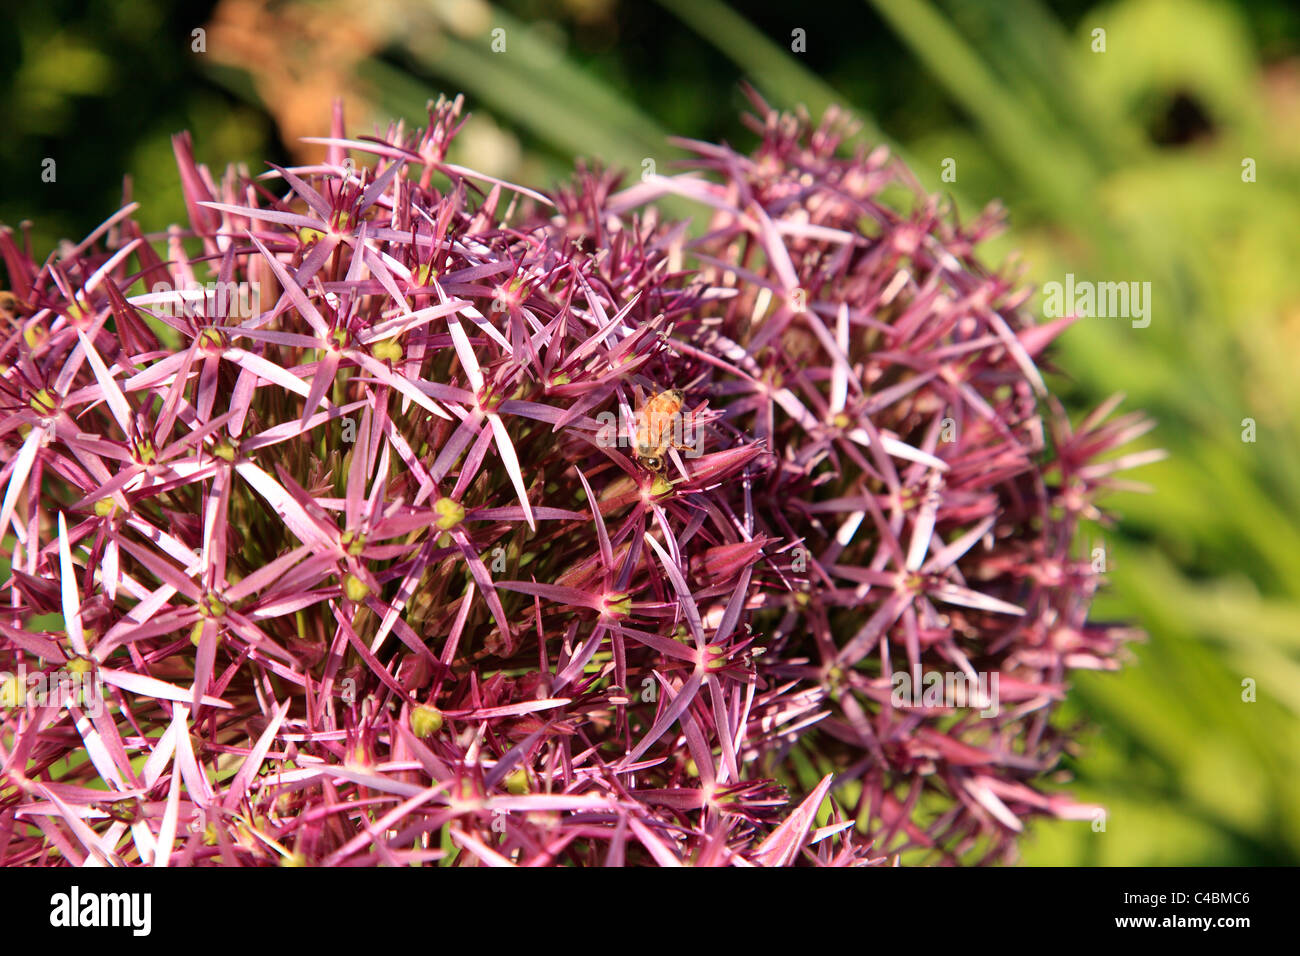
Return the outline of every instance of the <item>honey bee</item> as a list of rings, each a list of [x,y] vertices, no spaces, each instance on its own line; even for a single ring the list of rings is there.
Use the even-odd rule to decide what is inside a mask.
[[[674,431],[684,404],[684,394],[679,388],[654,393],[636,414],[636,430],[635,456],[646,468],[657,472],[663,468],[668,450],[671,446],[680,450],[690,447],[674,441]]]

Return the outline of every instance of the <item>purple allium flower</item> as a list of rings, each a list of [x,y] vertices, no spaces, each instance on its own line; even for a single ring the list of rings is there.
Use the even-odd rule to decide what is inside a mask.
[[[425,131],[346,140],[339,110],[323,165],[213,178],[182,135],[175,144],[190,227],[145,237],[126,206],[84,241],[39,264],[28,243],[0,230],[10,313],[0,361],[0,524],[12,567],[0,616],[0,863],[195,864],[866,864],[914,850],[921,861],[1006,857],[1028,816],[1088,817],[1095,811],[1039,786],[1071,738],[1051,720],[1072,668],[1110,668],[1127,632],[1086,620],[1099,574],[1072,550],[1080,518],[1100,519],[1094,500],[1148,454],[1096,461],[1149,428],[1139,416],[1106,422],[1112,402],[1075,429],[1047,394],[1034,362],[1068,322],[1034,325],[1012,280],[981,268],[971,250],[997,226],[992,212],[963,228],[882,149],[836,158],[843,131],[833,115],[816,128],[759,106],[755,154],[694,142],[694,170],[619,190],[617,177],[585,168],[550,197],[446,163],[462,104],[439,101]],[[701,202],[708,222],[666,222],[648,203],[669,193]],[[881,199],[887,186],[913,195],[908,213]]]

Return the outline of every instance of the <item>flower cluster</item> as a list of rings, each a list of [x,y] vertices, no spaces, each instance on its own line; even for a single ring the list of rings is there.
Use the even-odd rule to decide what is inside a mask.
[[[1068,321],[1036,326],[1012,280],[981,268],[971,250],[998,225],[993,212],[963,227],[881,149],[840,156],[844,130],[833,114],[818,126],[759,107],[754,154],[691,141],[692,169],[619,188],[618,177],[584,168],[550,196],[457,167],[445,157],[461,120],[460,100],[431,105],[428,129],[348,140],[338,112],[322,165],[213,177],[183,135],[174,142],[190,225],[146,237],[128,204],[85,240],[41,262],[10,229],[0,233],[8,289],[0,372],[0,525],[10,572],[0,591],[0,863],[153,864],[854,865],[894,858],[942,861],[1004,858],[1030,815],[1089,816],[1094,812],[1040,786],[1070,738],[1052,718],[1072,668],[1110,668],[1126,633],[1086,620],[1098,572],[1074,551],[1077,525],[1135,456],[1096,460],[1148,426],[1104,407],[1075,429],[1047,394],[1035,362]],[[665,221],[654,202],[670,193],[702,204],[695,220]]]

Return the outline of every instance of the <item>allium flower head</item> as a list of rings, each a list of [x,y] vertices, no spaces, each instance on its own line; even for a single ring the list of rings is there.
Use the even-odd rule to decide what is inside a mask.
[[[964,227],[881,149],[844,155],[835,115],[816,127],[758,105],[754,154],[692,141],[693,168],[621,189],[617,176],[585,168],[550,196],[448,164],[446,148],[462,122],[460,100],[431,106],[429,128],[347,140],[339,112],[321,166],[213,176],[182,135],[174,142],[190,223],[163,236],[143,236],[128,204],[85,240],[39,263],[27,241],[0,231],[10,300],[0,363],[0,522],[12,567],[0,616],[0,666],[10,678],[0,690],[0,862],[83,864],[861,864],[916,850],[918,860],[1000,859],[1031,815],[1088,816],[1093,811],[1039,785],[1070,739],[1051,718],[1073,668],[1110,668],[1126,632],[1087,621],[1098,573],[1074,552],[1077,523],[1136,456],[1096,461],[1149,427],[1134,415],[1107,423],[1113,402],[1073,430],[1047,393],[1035,362],[1066,323],[1035,326],[1013,279],[983,269],[972,249],[998,225],[992,212]],[[653,201],[670,193],[699,203],[695,221],[665,221]],[[921,693],[946,674],[943,696]]]

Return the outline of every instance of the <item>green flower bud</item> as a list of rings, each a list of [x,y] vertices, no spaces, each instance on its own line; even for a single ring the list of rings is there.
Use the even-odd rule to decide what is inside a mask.
[[[48,415],[53,413],[57,407],[57,401],[51,392],[47,389],[42,388],[35,393],[30,401],[30,407],[40,415]]]
[[[17,675],[11,674],[0,686],[0,708],[14,708],[26,706],[27,698],[27,689],[23,680]]]
[[[428,705],[420,705],[411,714],[411,728],[413,733],[421,739],[426,738],[438,732],[444,724],[443,714],[435,707]]]
[[[615,617],[625,617],[630,613],[632,602],[630,596],[622,592],[615,592],[604,596],[605,614]]]
[[[354,574],[348,574],[344,580],[344,592],[348,599],[358,603],[362,601],[371,593],[368,585],[362,580]]]
[[[80,675],[85,674],[91,671],[93,664],[91,660],[83,657],[72,657],[66,664],[66,670],[71,673]]]
[[[436,526],[440,529],[446,531],[460,524],[465,516],[465,509],[460,503],[452,499],[444,497],[438,499],[434,504],[434,510],[439,516],[436,520]]]
[[[396,340],[390,339],[375,343],[372,349],[372,353],[377,359],[384,360],[394,363],[400,362],[404,354],[401,346]]]

